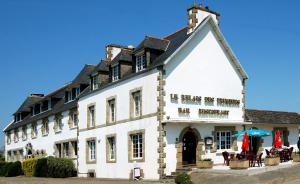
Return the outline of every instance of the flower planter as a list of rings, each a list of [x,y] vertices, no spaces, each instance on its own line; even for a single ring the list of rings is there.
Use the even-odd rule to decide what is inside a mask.
[[[230,168],[233,169],[248,169],[249,167],[249,161],[247,160],[231,160],[229,163]]]
[[[265,165],[268,166],[274,166],[279,165],[280,161],[280,157],[274,157],[270,158],[265,158]]]
[[[213,161],[200,161],[197,163],[197,167],[203,169],[209,169],[213,167]]]
[[[300,162],[300,155],[298,154],[293,154],[292,157],[293,161],[296,162]]]

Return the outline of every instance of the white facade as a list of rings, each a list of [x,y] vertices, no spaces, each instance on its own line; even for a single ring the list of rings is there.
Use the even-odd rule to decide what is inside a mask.
[[[157,180],[173,173],[184,165],[192,163],[196,166],[201,159],[210,158],[217,164],[223,164],[222,152],[241,153],[242,138],[235,139],[232,135],[236,132],[255,127],[261,129],[272,132],[277,128],[282,128],[288,132],[289,145],[295,148],[298,140],[298,124],[256,123],[245,121],[245,82],[247,75],[222,35],[217,24],[217,14],[197,10],[196,16],[198,23],[193,31],[186,29],[186,34],[191,34],[180,46],[159,65],[152,67],[149,59],[162,51],[152,53],[148,50],[138,51],[145,62],[145,68],[141,71],[136,72],[130,64],[127,54],[131,52],[134,56],[133,48],[126,48],[126,53],[121,52],[123,48],[107,48],[111,60],[122,54],[122,66],[116,61],[114,66],[119,64],[117,80],[104,85],[100,84],[98,89],[94,89],[79,97],[78,104],[78,127],[69,128],[69,111],[63,111],[62,116],[63,127],[61,133],[55,133],[53,129],[54,123],[54,116],[49,116],[49,133],[46,137],[41,134],[42,119],[37,122],[38,135],[35,139],[31,139],[31,128],[28,124],[27,133],[27,140],[23,141],[20,127],[18,143],[13,141],[14,130],[11,131],[11,143],[6,145],[6,159],[9,151],[24,149],[29,141],[35,150],[45,150],[48,155],[57,155],[56,144],[75,140],[78,141],[78,155],[74,161],[78,164],[78,177],[95,176],[99,178],[113,178],[128,179],[132,177],[134,168],[140,168],[141,176],[147,180]],[[261,151],[272,146],[274,137],[265,137],[261,147]],[[108,80],[111,76],[111,68],[102,71],[101,76]],[[137,91],[140,96],[136,102],[133,96]],[[160,47],[166,43],[165,38],[160,40]],[[114,144],[109,143],[108,138],[114,137]],[[138,105],[138,115],[133,115]],[[153,45],[158,42],[153,37]],[[190,158],[185,157],[190,153]],[[194,12],[189,10],[190,15]],[[181,34],[177,32],[173,34]]]

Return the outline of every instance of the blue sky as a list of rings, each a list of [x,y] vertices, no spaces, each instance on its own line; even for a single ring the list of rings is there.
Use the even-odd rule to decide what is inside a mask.
[[[299,22],[300,16],[300,1],[292,0],[287,1],[255,0],[250,1],[192,0],[153,0],[149,1],[135,0],[126,1],[70,0],[0,0],[0,100],[0,125],[1,131],[11,119],[11,115],[30,93],[48,93],[71,81],[86,63],[95,64],[105,56],[105,45],[111,43],[126,45],[137,45],[146,35],[163,36],[175,31],[187,24],[187,16],[186,9],[195,2],[204,4],[221,14],[221,30],[249,76],[246,89],[246,104],[248,108],[290,111],[300,112],[300,52],[299,48],[300,38],[300,26]],[[4,145],[4,138],[3,133],[0,137],[0,145]]]

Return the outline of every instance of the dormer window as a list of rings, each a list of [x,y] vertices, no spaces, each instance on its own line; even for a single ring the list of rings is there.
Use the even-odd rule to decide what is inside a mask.
[[[17,113],[15,116],[15,121],[18,122],[22,120],[22,114],[21,113]]]
[[[98,75],[93,76],[91,78],[91,82],[92,90],[94,90],[98,89],[99,85],[97,84],[99,84],[98,79]]]
[[[112,80],[113,82],[119,80],[119,66],[117,65],[113,67],[112,68]]]
[[[33,115],[36,115],[40,113],[41,111],[41,105],[40,104],[36,104],[34,107],[33,111]]]
[[[139,55],[137,56],[136,57],[136,71],[138,72],[144,70],[146,67],[146,62],[144,56],[145,55]]]
[[[78,88],[80,87],[76,88],[76,96],[77,98],[80,94],[80,88]]]
[[[42,111],[47,111],[49,108],[49,102],[47,99],[46,101],[42,102]]]

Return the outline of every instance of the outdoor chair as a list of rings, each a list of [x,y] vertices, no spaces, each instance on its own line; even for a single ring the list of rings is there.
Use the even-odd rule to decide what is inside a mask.
[[[226,151],[222,152],[222,153],[224,160],[224,165],[229,166],[229,153]]]
[[[246,158],[248,161],[249,159],[249,167],[253,167],[255,164],[256,159],[254,158],[257,156],[252,153],[248,152]]]
[[[295,148],[291,147],[289,149],[288,160],[292,160],[292,156],[293,150]]]
[[[266,149],[265,148],[266,155],[269,156],[270,156],[270,151]]]
[[[263,166],[262,165],[262,157],[263,153],[260,153],[258,157],[257,156],[256,161],[259,167]],[[254,165],[255,167],[255,162]]]

